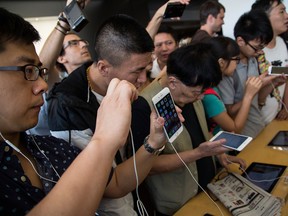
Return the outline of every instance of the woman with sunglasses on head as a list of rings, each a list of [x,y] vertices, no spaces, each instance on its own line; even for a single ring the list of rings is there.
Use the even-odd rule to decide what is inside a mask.
[[[245,93],[243,98],[243,102],[241,107],[238,112],[233,118],[228,115],[217,86],[221,80],[215,82],[213,87],[209,88],[204,92],[204,96],[202,100],[204,107],[210,130],[214,135],[221,130],[230,131],[237,133],[241,133],[242,128],[245,124],[250,108],[251,102],[255,95],[260,89],[262,85],[262,81],[256,77],[249,77],[246,83]],[[222,72],[222,76],[232,76],[240,59],[239,54],[241,53],[237,44],[233,39],[226,37],[216,37],[211,39],[207,42],[212,46],[213,53],[216,57],[220,66]]]

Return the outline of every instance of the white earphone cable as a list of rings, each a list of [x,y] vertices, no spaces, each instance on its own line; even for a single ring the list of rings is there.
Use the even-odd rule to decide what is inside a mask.
[[[139,185],[138,173],[136,163],[135,149],[133,135],[131,128],[129,129],[131,137],[131,142],[133,154],[133,157],[134,169],[136,180],[136,190],[135,188],[137,198],[136,205],[137,203],[137,208],[139,212],[140,216],[145,216],[145,215],[149,216],[149,215],[145,207],[140,198],[138,189]]]
[[[12,143],[3,136],[1,132],[0,133],[1,138],[6,142],[4,143],[6,143],[11,147],[17,152],[21,154],[31,165],[36,174],[40,177],[40,178],[45,180],[56,184],[58,182],[44,177],[39,174],[31,160],[24,154],[23,154],[19,148],[18,148]],[[33,141],[39,150],[45,157],[49,162],[49,159],[47,157],[42,151],[36,143],[33,136],[32,135]],[[55,171],[56,175],[60,178],[60,176],[51,163],[52,170],[53,169]]]

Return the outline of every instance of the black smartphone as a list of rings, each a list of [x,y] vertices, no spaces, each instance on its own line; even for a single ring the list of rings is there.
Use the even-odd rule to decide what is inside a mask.
[[[83,28],[88,22],[88,21],[85,16],[78,3],[76,0],[73,0],[71,3],[64,8],[64,12],[66,16],[68,22],[71,28],[72,29],[77,32],[81,31]]]
[[[165,11],[163,17],[165,19],[175,17],[180,17],[182,16],[186,6],[185,4],[181,4],[180,2],[171,2],[173,3],[168,3]]]

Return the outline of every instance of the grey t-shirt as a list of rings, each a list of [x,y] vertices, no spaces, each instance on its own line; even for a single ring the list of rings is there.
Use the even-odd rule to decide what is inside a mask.
[[[225,105],[229,105],[234,104],[242,100],[244,96],[246,83],[248,77],[255,76],[259,76],[258,69],[258,64],[256,58],[250,58],[247,65],[240,62],[237,67],[232,77],[225,76],[222,80],[218,86],[221,96]],[[242,134],[250,136],[254,138],[258,135],[265,126],[261,112],[258,107],[258,94],[256,94],[252,101],[247,120],[243,129],[241,133]]]

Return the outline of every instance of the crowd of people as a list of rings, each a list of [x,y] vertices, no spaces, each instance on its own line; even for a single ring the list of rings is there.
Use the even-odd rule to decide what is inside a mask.
[[[227,140],[209,141],[214,134],[221,130],[247,135],[255,138],[272,119],[288,121],[288,90],[286,76],[268,76],[269,65],[287,66],[288,56],[287,47],[280,35],[288,31],[288,15],[282,0],[256,0],[249,11],[240,16],[234,28],[234,39],[227,37],[221,31],[225,16],[225,7],[216,0],[205,1],[200,8],[200,28],[187,44],[179,46],[179,39],[173,29],[163,23],[163,15],[168,3],[177,2],[188,5],[191,0],[169,0],[156,11],[146,28],[131,16],[120,14],[114,15],[105,20],[96,32],[95,45],[97,59],[93,60],[88,50],[89,42],[72,32],[64,14],[59,14],[59,20],[47,39],[38,57],[33,43],[41,39],[38,31],[27,21],[18,15],[0,7],[0,99],[2,104],[0,111],[0,215],[129,215],[143,215],[137,203],[142,199],[147,208],[146,214],[162,216],[172,215],[207,186],[221,168],[229,169],[229,163],[235,163],[245,170],[246,162],[223,146]],[[184,129],[174,142],[169,143],[164,132],[165,118],[156,115],[151,98],[167,86],[177,106],[177,112]],[[89,1],[79,0],[79,4],[86,7]],[[138,193],[138,187],[143,187],[145,193]],[[67,73],[64,78],[59,75],[63,72]]]

